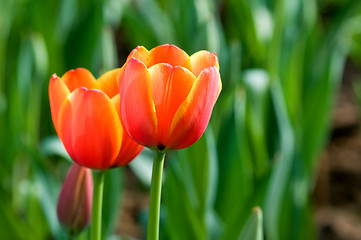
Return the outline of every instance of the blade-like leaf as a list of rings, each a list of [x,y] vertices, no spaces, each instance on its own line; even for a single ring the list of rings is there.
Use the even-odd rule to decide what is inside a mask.
[[[257,207],[254,207],[251,214],[242,230],[239,240],[262,240],[264,239],[263,228],[263,219],[262,212],[261,208]]]

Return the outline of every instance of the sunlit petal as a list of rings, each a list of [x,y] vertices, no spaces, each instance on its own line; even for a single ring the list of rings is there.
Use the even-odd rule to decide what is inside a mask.
[[[160,63],[162,64],[157,64],[148,69],[150,76],[152,87],[152,94],[155,106],[158,124],[158,144],[167,145],[169,137],[170,128],[174,115],[181,104],[187,97],[195,80],[194,76],[188,69],[178,66],[173,68],[170,64]]]
[[[119,166],[123,166],[127,164],[133,159],[142,151],[144,147],[138,144],[131,139],[128,135],[126,131],[123,131],[122,142],[121,148],[117,157],[112,167]],[[115,96],[111,99],[111,100],[114,106],[116,107],[118,115],[120,116],[120,107],[119,109],[120,103],[120,98],[119,94]]]
[[[145,47],[141,46],[137,46],[136,48],[132,50],[132,51],[129,55],[127,59],[127,61],[131,58],[133,57],[140,60],[142,62],[148,67],[152,66],[154,63],[153,58],[149,52]]]
[[[203,69],[214,66],[218,68],[216,69],[219,69],[219,63],[216,54],[206,51],[202,50],[202,51],[197,52],[190,57],[191,65],[191,70],[195,76],[198,76]]]
[[[70,93],[69,89],[68,88],[60,78],[55,75],[57,74],[53,74],[52,78],[50,79],[49,88],[49,97],[51,112],[53,122],[56,130],[58,131],[57,128],[58,116],[60,108],[63,103],[65,99]]]
[[[120,68],[105,72],[96,82],[96,88],[101,90],[102,91],[106,94],[107,94],[110,99],[119,93],[118,89],[117,80],[117,76],[120,70]]]
[[[71,93],[72,92],[76,89],[82,87],[88,88],[89,89],[94,88],[95,80],[94,76],[87,70],[83,68],[76,68],[78,69],[74,69],[67,72],[63,75],[62,79],[69,89]]]
[[[217,67],[211,67],[202,71],[198,78],[196,80],[186,100],[182,104],[176,113],[171,126],[170,139],[168,145],[169,148],[178,149],[184,148],[189,146],[196,142],[201,137],[207,126],[215,103],[221,90],[221,83],[219,73]]]
[[[124,67],[124,71],[118,75],[118,82],[120,93],[120,113],[123,125],[130,137],[139,144],[146,146],[154,146],[157,142],[157,123],[154,104],[152,98],[151,84],[148,71],[145,65],[139,60],[134,58],[130,58]]]
[[[189,69],[191,68],[189,55],[181,49],[174,45],[165,44],[156,47],[149,51],[151,55],[153,58],[153,64],[162,63],[167,63],[173,66],[181,66],[186,68]]]

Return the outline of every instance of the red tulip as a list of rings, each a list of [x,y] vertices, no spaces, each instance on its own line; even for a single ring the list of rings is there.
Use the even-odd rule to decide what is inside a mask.
[[[138,47],[131,52],[121,72],[118,76],[118,82],[120,94],[120,109],[121,117],[125,130],[132,139],[142,145],[161,151],[168,149],[180,149],[190,146],[200,138],[207,126],[215,103],[220,93],[222,86],[219,71],[219,64],[217,56],[207,51],[200,51],[189,57],[184,51],[173,45],[161,45],[149,51],[143,47]]]
[[[75,235],[81,231],[89,225],[91,217],[92,200],[93,192],[93,184],[91,170],[87,168],[82,167],[76,164],[73,164],[70,169],[66,177],[64,182],[58,199],[57,212],[58,219],[62,226],[66,227],[70,235]]]
[[[69,71],[60,79],[55,73],[51,79],[49,85],[49,95],[52,117],[55,128],[67,151],[73,160],[80,165],[94,169],[107,169],[112,167],[121,166],[126,164],[139,154],[143,147],[137,144],[131,140],[123,129],[120,119],[119,104],[119,97],[116,77],[120,70],[119,68],[106,73],[96,80],[88,70],[79,68],[78,69]]]

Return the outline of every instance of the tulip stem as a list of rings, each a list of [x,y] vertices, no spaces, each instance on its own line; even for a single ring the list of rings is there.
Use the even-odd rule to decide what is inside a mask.
[[[102,214],[102,207],[103,195],[104,179],[105,171],[93,171],[93,180],[94,184],[93,195],[92,212],[91,219],[91,240],[100,240],[101,238],[101,226],[102,220],[101,222]]]
[[[164,163],[165,153],[161,152],[156,152],[154,157],[153,164],[151,184],[150,200],[149,205],[148,225],[147,234],[147,240],[159,240],[159,227],[160,209],[161,195],[162,179],[163,167]]]

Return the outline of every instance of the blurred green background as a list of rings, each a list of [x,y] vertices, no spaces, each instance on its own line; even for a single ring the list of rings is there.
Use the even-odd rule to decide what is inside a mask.
[[[176,44],[190,55],[202,49],[216,52],[219,58],[223,89],[215,107],[209,127],[202,138],[190,148],[168,154],[162,200],[161,239],[223,239],[259,239],[278,240],[317,239],[313,213],[314,207],[311,196],[314,186],[320,153],[329,135],[331,112],[347,58],[357,66],[361,66],[361,1],[357,0],[179,0],[175,1],[159,0],[0,0],[0,239],[68,239],[56,218],[56,202],[60,187],[71,162],[55,133],[51,119],[47,88],[50,77],[54,72],[60,76],[70,69],[80,67],[88,68],[97,78],[105,71],[122,66],[129,52],[139,44],[149,49],[164,43]],[[122,211],[123,189],[129,179],[123,168],[107,172],[104,206],[104,239],[118,239],[119,215]],[[149,191],[150,153],[145,151],[127,169],[138,177],[144,191]],[[141,224],[146,225],[146,208],[135,214]],[[87,239],[89,234],[85,231],[78,239]],[[146,239],[141,231],[137,238]]]

